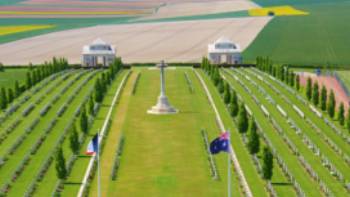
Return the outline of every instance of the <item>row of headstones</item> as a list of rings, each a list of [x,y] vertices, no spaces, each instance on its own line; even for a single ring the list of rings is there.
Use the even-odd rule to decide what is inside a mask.
[[[80,104],[76,109],[74,115],[77,118],[80,114],[82,109],[86,104],[90,98],[93,93],[94,88],[92,86],[88,91],[88,93]],[[58,180],[53,191],[52,196],[59,196],[61,191],[62,191],[64,183],[62,180]],[[71,171],[75,161],[76,161],[77,157],[73,154],[68,161],[67,168],[68,175]],[[96,71],[94,71],[80,84],[85,84],[95,76]],[[71,127],[73,126],[74,122],[77,119],[73,118],[72,118],[65,130],[65,132],[68,132]],[[79,137],[79,142],[80,148],[84,142],[86,135],[84,134]],[[80,92],[83,87],[83,85],[79,85],[74,91],[74,95],[76,95]],[[89,116],[88,123],[88,125],[92,125],[93,120],[94,122],[94,118],[93,116]],[[41,172],[42,176],[44,176],[46,172],[44,166],[45,168],[44,164]],[[97,105],[97,111],[100,105],[95,103],[94,110],[94,114],[96,114],[95,109]],[[107,127],[109,128],[111,124],[111,121],[109,121]],[[62,134],[63,140],[61,141],[63,141],[67,133],[63,135]],[[57,145],[55,149],[56,149],[60,146],[58,145]]]
[[[299,136],[303,135],[303,141],[308,147],[308,148],[312,150],[314,154],[318,156],[320,155],[320,151],[318,147],[314,144],[312,142],[305,134],[301,134],[301,129],[297,127],[293,120],[292,119],[288,119],[288,123],[290,123],[291,127],[296,130],[296,132]],[[331,175],[335,176],[339,181],[344,182],[344,180],[343,176],[336,168],[333,164],[329,162],[329,161],[325,155],[321,155],[323,163],[325,162],[326,160],[329,167],[326,168],[330,171]],[[332,146],[331,146],[335,151],[339,153],[340,149],[327,137],[326,142],[328,138],[328,141],[332,142]],[[304,115],[299,108],[297,108],[294,104],[293,107],[297,112],[300,116],[304,117]],[[319,113],[320,114],[322,118],[322,114],[315,109],[314,107],[310,105],[310,109],[320,117]],[[286,114],[282,108],[278,105],[277,106],[282,115],[286,117]],[[288,103],[292,103],[285,96],[284,99]],[[345,154],[345,159],[342,154],[340,155],[348,162],[347,156]],[[318,128],[316,126],[317,130],[316,131],[320,132]],[[316,125],[312,124],[311,125],[315,127],[315,126]],[[309,119],[307,120],[312,123]],[[265,81],[265,83],[269,83]],[[326,137],[325,134],[324,137]],[[270,86],[271,88],[271,83]]]
[[[345,161],[349,164],[350,164],[350,158],[340,150],[336,144],[328,137],[324,134],[322,136],[327,143],[328,144],[330,145],[333,150],[342,156]],[[283,95],[280,96],[288,103],[293,106],[293,108],[301,117],[305,119],[305,115],[304,114],[298,107],[291,103],[291,101]],[[320,136],[321,134],[321,130],[308,118],[306,118],[306,120],[314,129]],[[310,109],[317,115],[322,118],[322,114],[316,109],[311,105],[310,104]],[[268,82],[267,81],[263,81],[272,88],[277,93],[281,92],[280,91],[276,91],[277,89]],[[254,74],[257,76],[258,76],[255,72]],[[338,129],[333,125],[335,128],[333,129]],[[283,112],[280,113],[284,114]],[[253,71],[248,71],[251,72]]]
[[[186,82],[189,87],[190,94],[191,93],[195,92],[194,91],[193,83],[192,82],[187,73],[187,72],[184,73],[186,81]]]
[[[202,129],[201,132],[202,138],[204,143],[204,147],[206,152],[208,156],[208,160],[210,168],[211,175],[214,180],[219,180],[219,176],[218,171],[216,165],[216,163],[211,153],[210,152],[209,147],[209,143],[207,134],[206,130]]]
[[[306,163],[305,159],[301,156],[299,154],[296,149],[294,144],[287,138],[283,138],[294,153],[294,154],[298,155],[298,158],[299,160],[303,165],[306,169],[309,174],[319,183],[321,189],[326,195],[327,196],[332,196],[331,192],[330,191],[324,183],[320,180],[319,179],[317,175],[313,170],[308,163]],[[303,117],[305,115],[300,111],[302,110],[299,110],[294,107],[293,107],[299,114],[300,115]],[[284,169],[283,167],[282,169]]]
[[[305,106],[307,106],[309,102],[305,99],[298,93],[295,90],[288,86],[284,83],[279,80],[277,80],[272,76],[257,69],[253,68],[253,69],[262,74],[271,78],[278,83],[283,87],[287,89],[291,94],[295,95],[298,100],[302,102]],[[349,144],[350,144],[350,139],[345,132],[343,132],[330,121],[325,117],[323,117],[323,121],[332,128],[335,133],[340,136]],[[311,110],[320,118],[322,118],[322,113],[318,112],[318,110],[314,111],[315,110]]]
[[[12,145],[4,155],[3,158],[2,166],[7,159],[7,156],[13,154],[16,149],[20,146],[27,136],[31,133],[38,123],[39,123],[40,119],[38,116],[25,130],[25,133],[19,136],[16,140],[14,144],[12,144]],[[34,104],[30,104],[29,107],[26,108],[23,113],[28,114],[35,108],[35,106]],[[55,101],[56,103],[58,99],[61,92],[57,94],[56,95],[53,100],[49,103],[50,107]],[[11,133],[17,126],[19,124],[18,120],[16,126],[11,126],[12,130],[6,133]],[[65,86],[68,87],[70,86],[74,83],[70,83]],[[59,116],[59,112],[57,115]]]
[[[262,174],[262,168],[260,163],[256,155],[252,155],[253,161],[260,175]],[[271,183],[268,181],[266,185],[267,190],[270,194],[270,196],[277,196],[277,194]],[[232,73],[226,72],[230,75],[239,83],[240,83],[242,87],[247,87],[243,89],[246,89],[251,92],[249,88],[243,83],[239,80],[237,76]],[[249,115],[251,116],[253,115],[251,111],[247,105],[245,105],[245,109],[246,108]],[[243,101],[243,100],[240,94],[236,91],[238,97],[241,102]],[[263,132],[259,131],[261,128],[257,122],[258,127],[258,132],[263,134]],[[252,97],[255,97],[255,99],[253,98],[255,100],[256,98],[256,102],[259,102],[256,97],[252,94],[250,94]],[[246,139],[244,136],[243,139],[244,143],[247,143]],[[273,147],[272,146],[268,144],[269,147],[273,149]]]
[[[43,142],[44,140],[49,134],[52,130],[52,128],[56,125],[57,121],[57,117],[55,117],[50,123],[48,127],[49,128],[46,128],[44,132],[37,141],[32,147],[29,152],[28,156],[33,155],[34,155]],[[65,129],[65,131],[60,137],[56,145],[56,147],[62,143],[65,138],[65,136],[67,133],[70,127],[71,126],[67,126]],[[37,185],[32,183],[28,188],[25,196],[32,195],[36,186]],[[44,173],[43,172],[44,170],[42,169],[48,168],[49,164],[49,163],[47,160],[42,167],[38,174],[38,177],[42,177]],[[35,124],[39,124],[38,123],[39,118],[38,117],[36,121],[35,119]],[[18,169],[20,169],[21,166],[23,165],[19,165]],[[79,78],[82,76],[80,75],[76,76]],[[73,84],[69,84],[66,86],[71,85]],[[76,81],[77,81],[77,79],[73,80]],[[22,169],[20,170],[23,170],[24,166]],[[65,79],[67,79],[66,76]],[[33,129],[35,127],[34,125]],[[71,121],[72,122],[74,119]],[[72,124],[67,124],[70,125]]]
[[[234,170],[238,172],[237,176],[240,186],[240,187],[242,190],[243,195],[248,196],[252,196],[252,194],[251,193],[247,193],[247,191],[250,191],[250,189],[247,182],[246,181],[242,170],[234,152],[233,151],[230,155],[233,163]],[[216,122],[221,129],[221,121],[219,121],[219,118],[221,117],[216,116]],[[207,94],[210,94],[207,89],[206,87],[205,89],[203,82],[202,85],[205,90],[206,90]],[[199,81],[203,81],[200,77],[197,71],[196,73],[197,77],[201,80]],[[211,104],[215,106],[216,105],[212,103],[212,101],[211,100]],[[208,99],[210,100],[209,97]],[[208,98],[208,95],[207,96]]]
[[[299,153],[296,147],[289,139],[282,130],[280,126],[278,124],[273,118],[269,116],[271,118],[269,118],[272,123],[280,135],[282,135],[282,137],[284,140],[286,142],[293,152],[294,154],[298,156],[298,159],[303,165],[306,170],[310,175],[312,177],[315,179],[316,176],[318,180],[318,177],[317,175],[310,166],[303,158]],[[288,117],[288,122],[291,126],[292,128],[296,130],[297,134],[300,134],[301,132],[300,128],[298,128],[294,122],[294,121],[289,118]],[[279,110],[282,114],[282,115],[286,114],[284,110],[280,107]],[[266,110],[267,111],[265,107],[261,106]],[[328,192],[330,190],[326,190],[328,194]],[[264,92],[266,92],[265,90]],[[320,181],[316,181],[318,182]],[[265,113],[266,115],[266,112]]]
[[[110,176],[113,181],[117,179],[117,176],[120,165],[121,159],[122,154],[125,141],[125,139],[124,135],[122,135],[119,141],[117,151],[116,149],[115,157],[112,169],[111,174]]]
[[[47,83],[55,79],[59,76],[63,74],[65,72],[60,72],[62,73],[56,73],[51,76],[50,77],[45,79],[39,84],[28,91],[27,92],[27,93],[22,96],[14,101],[11,105],[4,113],[0,115],[0,124],[4,122],[10,115],[17,111],[18,108],[27,101],[35,94],[41,90],[41,89],[47,85]]]

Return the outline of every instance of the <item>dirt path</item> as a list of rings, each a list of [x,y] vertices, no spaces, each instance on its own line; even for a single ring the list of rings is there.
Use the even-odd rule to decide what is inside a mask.
[[[118,145],[119,140],[122,134],[121,130],[126,117],[126,113],[128,109],[130,98],[132,95],[132,90],[134,82],[137,76],[137,73],[133,72],[130,76],[125,86],[122,94],[118,103],[116,107],[117,108],[113,115],[111,127],[109,132],[100,158],[101,172],[101,196],[107,196],[108,187],[111,182],[112,184],[110,176],[114,162],[115,155]],[[92,184],[91,189],[89,193],[92,196],[97,196],[97,179],[96,175]]]

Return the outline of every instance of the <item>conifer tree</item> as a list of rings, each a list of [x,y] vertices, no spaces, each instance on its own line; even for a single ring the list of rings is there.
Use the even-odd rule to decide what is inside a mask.
[[[248,144],[248,148],[251,154],[253,154],[253,155],[259,152],[260,145],[259,136],[257,132],[257,126],[253,118],[251,120],[250,127],[250,131]]]
[[[333,90],[332,89],[329,95],[327,109],[328,113],[331,118],[334,118],[335,112],[335,108],[336,104],[335,97]]]
[[[321,108],[324,112],[327,108],[327,90],[325,86],[323,84],[321,91]]]
[[[77,155],[79,152],[79,146],[80,148],[79,140],[79,136],[77,131],[75,127],[75,125],[73,125],[71,129],[70,142],[70,147],[73,154]]]
[[[300,76],[298,75],[296,75],[296,81],[295,79],[296,86],[295,86],[298,91],[300,90]]]
[[[92,95],[89,100],[89,114],[92,116],[94,116],[94,100]]]
[[[94,91],[95,95],[95,101],[99,103],[102,102],[103,98],[103,96],[101,84],[100,78],[98,78],[95,83],[95,93]]]
[[[237,116],[239,109],[237,95],[235,91],[232,91],[232,93],[230,103],[230,113],[233,118]]]
[[[242,102],[239,108],[238,124],[238,128],[239,132],[243,134],[247,132],[249,124],[248,122],[248,118],[246,109],[244,103]]]
[[[306,92],[306,96],[308,100],[311,100],[312,96],[312,81],[310,77],[307,79]]]
[[[312,98],[313,100],[313,104],[316,106],[318,106],[319,102],[319,87],[317,82],[315,82],[313,88],[312,92],[313,94]]]
[[[226,104],[230,104],[229,103],[231,99],[231,91],[228,83],[225,83],[224,99],[224,103]]]
[[[8,104],[8,102],[6,92],[4,87],[2,87],[0,93],[0,108],[3,110],[5,110]]]
[[[271,180],[273,173],[273,155],[268,147],[265,147],[263,153],[263,164],[262,168],[263,174],[263,178],[266,180]]]
[[[4,72],[4,66],[0,61],[0,72]]]
[[[10,88],[8,88],[8,102],[9,104],[12,103],[15,97],[13,90]]]
[[[346,121],[348,132],[350,132],[350,108],[348,109],[347,118],[347,123]]]
[[[21,90],[18,80],[16,80],[15,83],[15,97],[16,97],[20,96],[21,92]]]
[[[86,112],[85,107],[84,105],[81,113],[80,122],[81,131],[86,134],[88,131],[88,118]]]
[[[61,180],[65,180],[67,176],[67,172],[65,159],[63,153],[62,148],[59,148],[56,153],[56,166],[55,164],[57,178]]]
[[[339,106],[338,115],[338,120],[340,124],[340,125],[344,125],[345,121],[345,114],[344,116],[345,111],[343,102],[341,102]]]
[[[26,81],[26,89],[28,89],[32,87],[33,83],[32,82],[32,78],[30,72],[27,72]]]
[[[220,77],[218,85],[218,90],[221,95],[224,91],[224,83],[222,79]]]

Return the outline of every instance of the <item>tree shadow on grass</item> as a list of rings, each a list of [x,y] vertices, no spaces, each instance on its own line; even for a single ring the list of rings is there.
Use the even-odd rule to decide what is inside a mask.
[[[66,185],[80,185],[83,183],[81,182],[77,182],[70,181],[63,183]]]
[[[281,186],[288,186],[292,185],[292,183],[288,182],[273,182],[272,185]]]
[[[87,155],[78,155],[78,158],[91,158],[93,156]]]

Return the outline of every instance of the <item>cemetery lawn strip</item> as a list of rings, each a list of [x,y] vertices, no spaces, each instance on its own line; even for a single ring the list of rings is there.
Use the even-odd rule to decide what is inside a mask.
[[[304,158],[312,167],[314,171],[318,174],[319,178],[325,183],[332,193],[336,196],[346,196],[347,194],[346,190],[339,181],[336,180],[330,173],[322,164],[321,159],[314,154],[302,141],[300,138],[290,126],[284,118],[277,109],[269,103],[267,101],[259,91],[258,93],[255,88],[247,79],[242,77],[239,74],[238,76],[255,94],[255,95],[259,97],[261,102],[265,103],[265,107],[269,110],[271,116],[273,116],[277,122],[281,127],[290,140],[292,141],[299,151],[299,152]],[[270,95],[275,101],[277,99],[271,95]]]
[[[294,156],[292,152],[287,145],[279,135],[273,126],[264,115],[262,111],[260,110],[260,106],[257,106],[254,102],[250,97],[249,93],[246,92],[240,84],[229,75],[225,73],[226,78],[230,81],[233,87],[243,98],[247,103],[246,103],[253,111],[255,119],[260,125],[262,127],[263,131],[267,136],[277,151],[277,152],[282,158],[286,165],[287,165],[290,172],[295,178],[307,196],[322,196],[318,188],[317,183],[312,180],[306,173],[306,171],[299,162],[295,155]],[[259,101],[262,103],[265,98],[260,98]],[[264,107],[267,104],[263,103]]]
[[[70,174],[65,182],[63,191],[61,193],[62,196],[69,196],[78,194],[81,184],[91,157],[85,155],[86,149],[92,137],[96,134],[98,129],[101,129],[104,121],[109,109],[115,93],[119,86],[123,78],[127,74],[127,70],[123,70],[118,74],[117,74],[116,78],[108,89],[103,101],[102,102],[99,110],[97,114],[94,119],[92,126],[90,127],[89,134],[80,148],[80,154],[74,164],[72,170]],[[77,128],[79,128],[78,126],[77,124]]]
[[[112,182],[108,191],[108,196],[142,196],[145,194],[152,196],[161,196],[171,194],[181,194],[185,193],[191,196],[195,195],[202,196],[222,196],[226,194],[226,179],[225,174],[227,170],[226,159],[227,155],[223,154],[216,157],[217,165],[220,175],[220,181],[213,180],[210,174],[210,167],[208,163],[206,150],[205,150],[201,133],[201,128],[205,128],[215,136],[219,134],[214,119],[208,118],[207,113],[211,114],[208,109],[210,107],[205,97],[200,97],[199,100],[195,100],[196,96],[188,93],[186,82],[183,77],[185,70],[190,71],[186,68],[177,68],[174,70],[169,69],[165,71],[166,87],[166,93],[171,104],[181,111],[177,114],[160,116],[147,114],[147,110],[156,103],[159,92],[159,70],[149,70],[145,68],[141,70],[142,76],[139,81],[136,94],[130,98],[125,122],[122,128],[125,140],[121,161],[116,181]],[[235,187],[234,191],[239,195],[239,190]],[[206,117],[207,121],[203,122],[203,117]],[[91,196],[95,196],[95,193],[90,193]],[[237,183],[234,178],[232,183]]]
[[[52,81],[49,82],[44,85],[45,81],[45,79],[37,84],[29,90],[26,91],[21,94],[18,98],[13,101],[13,104],[15,104],[19,102],[19,101],[27,96],[31,95],[29,100],[25,101],[24,103],[20,105],[18,109],[8,117],[7,118],[0,126],[1,130],[0,134],[1,134],[6,131],[4,130],[6,129],[18,119],[23,119],[22,114],[23,110],[27,108],[32,103],[33,103],[41,97],[41,96],[46,95],[46,91],[55,86],[57,86],[57,82],[58,84],[62,78],[70,74],[72,74],[68,72],[66,72]],[[38,87],[41,87],[39,86],[43,86],[37,93],[33,93],[33,90]],[[3,141],[0,146],[0,155],[1,153],[1,148]],[[23,122],[19,123],[22,124]],[[66,71],[61,71],[64,72]],[[58,74],[60,73],[55,73]]]
[[[306,122],[304,118],[303,120],[292,107],[292,106],[287,103],[269,87],[264,83],[260,83],[263,88],[267,91],[269,95],[271,95],[280,106],[285,110],[289,117],[293,119],[296,123],[299,128],[301,128],[302,132],[306,134],[315,145],[319,148],[321,153],[325,155],[344,176],[345,179],[348,180],[350,179],[350,170],[349,166],[341,156],[337,153],[322,139],[324,137],[320,137],[314,130],[309,123]],[[244,73],[250,76],[250,77],[253,81],[257,82],[257,79],[252,75],[247,72]],[[284,94],[285,96],[289,96],[287,98],[294,97],[289,95]],[[323,128],[322,131],[324,130]]]
[[[32,181],[35,181],[36,176],[47,157],[55,152],[55,147],[58,140],[71,120],[72,116],[74,116],[77,106],[69,105],[61,118],[58,118],[57,123],[51,130],[50,134],[46,138],[38,150],[35,154],[31,156],[31,161],[25,168],[22,174],[12,186],[8,196],[15,196],[19,194],[24,194]],[[73,92],[79,85],[83,84],[85,78],[86,78],[91,74],[96,74],[94,73],[88,72],[83,74],[81,78],[75,81],[61,96],[59,100],[53,105],[51,110],[44,116],[33,132],[38,131],[44,132],[42,131],[48,127],[52,119],[57,117],[57,113],[63,104],[65,104],[69,97]],[[31,140],[27,139],[26,141],[30,141],[32,144],[36,143],[36,140]],[[84,98],[82,97],[78,97],[73,100],[80,99],[81,102]],[[84,72],[86,71],[81,71],[76,74],[76,77],[80,72]],[[75,80],[74,76],[71,78]],[[59,91],[55,92],[59,94]],[[68,79],[67,83],[70,81]]]
[[[306,106],[293,95],[283,87],[276,82],[272,80],[268,77],[261,75],[265,80],[269,81],[272,85],[278,89],[286,96],[297,106],[304,112],[306,116],[310,118],[312,122],[313,122],[321,129],[323,133],[329,137],[333,142],[337,144],[337,145],[342,151],[348,155],[350,155],[350,151],[349,146],[341,137],[334,132],[332,128],[325,123],[323,119],[321,119]],[[325,112],[323,112],[323,114],[329,121],[333,121],[335,125],[338,121],[331,120]],[[349,133],[344,128],[337,125],[340,130],[345,133]],[[303,93],[298,92],[298,94],[302,97],[306,99],[304,95],[301,94]],[[321,113],[322,110],[318,108],[318,109]],[[260,72],[254,71],[255,72],[259,73]],[[310,104],[312,103],[307,103]]]
[[[0,178],[0,184],[4,184],[5,180],[7,180],[11,179],[11,176],[14,171],[20,162],[30,150],[30,149],[36,141],[36,139],[40,137],[41,134],[45,128],[43,126],[39,127],[45,123],[44,119],[40,121],[39,122],[39,123],[18,148],[8,159],[2,167],[1,166],[0,172],[2,176]],[[16,128],[16,130],[24,131],[28,125],[30,125],[33,120],[33,119],[26,118],[28,119],[28,123],[25,127],[22,123],[20,127]],[[58,86],[58,90],[59,90],[63,89],[64,85],[68,84],[72,79],[73,78],[69,78],[69,79],[62,83]],[[34,112],[39,113],[35,116],[39,117],[40,107],[36,107],[31,113],[35,114],[36,113]],[[52,97],[47,97],[45,101],[50,102],[52,99]],[[53,117],[49,117],[47,113],[45,118],[53,119],[51,118]],[[56,108],[60,106],[55,104]],[[55,95],[55,92],[51,94]],[[45,107],[45,104],[41,105]],[[9,147],[4,148],[7,149],[11,147]],[[52,108],[51,110],[56,110]],[[40,128],[42,129],[38,129],[38,127]]]
[[[218,108],[218,110],[225,125],[227,130],[231,131],[231,142],[234,150],[236,154],[241,166],[245,177],[252,192],[253,196],[268,196],[267,192],[265,189],[265,184],[258,173],[254,165],[251,157],[241,138],[241,136],[238,131],[236,126],[227,110],[225,105],[220,97],[219,93],[214,85],[206,74],[201,70],[198,71],[204,79],[213,97],[215,103]]]
[[[82,102],[87,95],[88,95],[90,91],[94,86],[96,79],[99,75],[102,72],[97,72],[99,73],[95,73],[93,78],[88,81],[79,92],[76,96],[76,98],[74,99],[65,113],[67,113],[62,117],[61,118],[62,122],[62,126],[63,126],[65,122],[67,125],[70,121],[70,120],[74,118],[74,114],[77,108]],[[37,189],[35,193],[38,196],[50,196],[53,192],[58,180],[56,173],[55,164],[55,160],[50,166],[43,179],[39,184]],[[67,136],[62,144],[62,149],[67,162],[72,155],[72,153],[70,148],[69,137],[70,135],[69,132]],[[80,131],[79,124],[76,124],[77,131],[78,131],[80,136],[84,134]],[[80,115],[76,120],[79,121],[79,120]],[[62,131],[65,127],[62,127]]]

